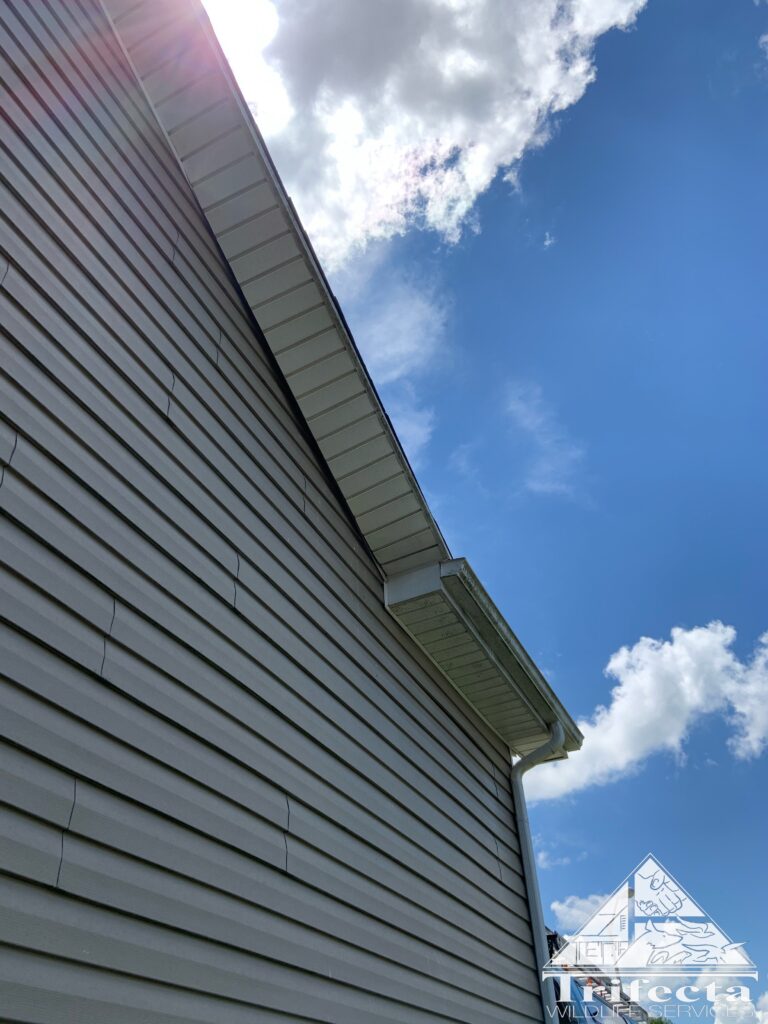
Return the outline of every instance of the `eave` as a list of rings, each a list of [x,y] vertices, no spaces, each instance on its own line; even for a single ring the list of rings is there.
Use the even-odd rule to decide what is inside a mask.
[[[385,598],[388,609],[466,699],[485,718],[516,754],[525,755],[546,741],[552,722],[560,721],[565,731],[564,752],[577,750],[581,744],[581,733],[482,586],[465,559],[453,559],[388,579],[385,585]]]
[[[582,735],[463,559],[453,560],[367,372],[347,325],[199,0],[101,0],[160,127],[184,173],[247,305],[361,534],[384,577],[388,609],[464,697],[518,755],[530,751],[547,737],[549,724],[560,720],[567,736],[562,756],[579,747]]]
[[[145,0],[104,0],[118,36],[171,147],[177,157],[217,241],[322,454],[369,547],[386,576],[449,557],[449,553],[310,244],[202,8],[195,0]]]

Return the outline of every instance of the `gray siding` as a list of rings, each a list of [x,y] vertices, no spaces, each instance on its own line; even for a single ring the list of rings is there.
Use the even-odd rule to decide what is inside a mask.
[[[185,180],[156,125],[99,5],[94,0],[0,4],[3,81],[0,324],[0,1009],[1,1018],[21,1022],[323,1022],[540,1021],[541,1013],[504,746],[441,678],[383,608],[382,583],[262,346]]]

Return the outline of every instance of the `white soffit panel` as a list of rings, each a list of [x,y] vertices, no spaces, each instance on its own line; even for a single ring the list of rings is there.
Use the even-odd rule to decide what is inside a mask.
[[[515,754],[524,755],[548,740],[551,723],[559,721],[565,730],[564,752],[580,749],[582,739],[581,733],[493,603],[465,559],[454,559],[389,578],[384,586],[387,608],[431,658],[452,683],[509,745]]]
[[[386,576],[451,557],[376,393],[325,278],[198,0],[103,0],[108,15],[137,76],[300,409],[366,541]]]

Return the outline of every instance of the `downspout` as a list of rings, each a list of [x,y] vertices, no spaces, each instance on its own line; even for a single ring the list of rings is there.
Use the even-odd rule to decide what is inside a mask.
[[[527,771],[562,749],[565,737],[562,724],[556,721],[550,728],[549,740],[513,764],[511,771],[511,785],[523,866],[525,875],[534,945],[540,981],[545,1024],[555,1024],[557,1017],[556,997],[553,980],[542,976],[543,969],[549,959],[548,949],[534,854],[522,778]]]

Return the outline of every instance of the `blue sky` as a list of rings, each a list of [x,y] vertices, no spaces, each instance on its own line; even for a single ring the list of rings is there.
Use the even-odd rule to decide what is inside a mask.
[[[613,749],[584,744],[582,777],[559,774],[533,787],[532,825],[539,838],[541,896],[550,921],[557,923],[550,904],[612,891],[643,855],[652,850],[734,940],[744,941],[762,976],[754,994],[768,990],[767,892],[768,661],[753,658],[767,626],[768,310],[766,280],[768,224],[768,47],[768,5],[743,0],[623,0],[614,0],[616,25],[637,16],[627,30],[593,31],[595,82],[552,104],[561,110],[532,122],[521,116],[501,148],[489,147],[493,184],[454,194],[449,214],[419,182],[405,181],[394,220],[350,203],[354,226],[328,235],[327,223],[348,214],[332,199],[314,225],[348,318],[454,554],[465,555],[573,715],[590,721],[598,704],[610,708],[602,723]],[[313,236],[312,205],[324,203],[323,181],[310,181],[283,122],[321,80],[291,66],[303,44],[291,3],[284,3],[278,32],[268,16],[264,73],[282,76],[256,114],[273,127],[267,138]],[[429,104],[396,124],[398,145],[432,117]],[[343,87],[364,106],[370,82],[351,64]],[[350,116],[338,131],[358,152],[371,130]],[[620,683],[635,714],[611,704],[611,689]],[[481,122],[494,143],[506,115]],[[622,646],[631,652],[614,660],[612,679],[603,670]],[[240,80],[249,100],[260,82]],[[715,620],[734,628],[736,637],[708,625]],[[515,168],[508,181],[493,163]],[[510,120],[519,101],[508,93]],[[457,153],[466,140],[457,127]]]
[[[695,627],[719,619],[737,629],[736,651],[746,659],[767,624],[768,321],[766,317],[766,240],[768,236],[768,61],[762,61],[755,41],[768,27],[768,11],[743,2],[651,2],[631,32],[612,32],[597,43],[598,78],[577,105],[559,117],[550,142],[524,159],[518,194],[500,181],[477,203],[481,232],[438,254],[428,237],[405,238],[401,259],[437,263],[452,301],[451,356],[444,370],[419,382],[438,419],[420,474],[456,551],[465,552],[574,715],[586,715],[609,698],[604,668],[612,652],[645,636],[667,639],[672,626]],[[651,756],[633,777],[534,807],[531,821],[551,859],[571,860],[540,872],[544,906],[568,896],[608,892],[651,849],[735,939],[744,940],[765,981],[768,953],[763,917],[768,909],[768,757],[738,763],[728,752],[723,720],[715,714],[694,727],[685,743],[685,765],[666,753]],[[556,444],[582,453],[562,464],[566,493],[534,493],[524,487],[537,442],[511,421],[505,406],[511,381],[539,388],[555,424]],[[468,474],[456,473],[455,451],[467,445]]]

